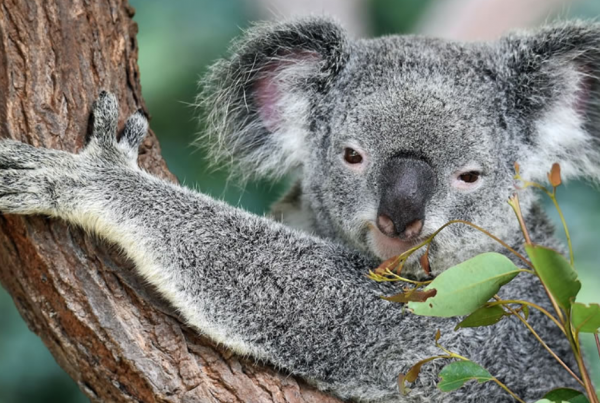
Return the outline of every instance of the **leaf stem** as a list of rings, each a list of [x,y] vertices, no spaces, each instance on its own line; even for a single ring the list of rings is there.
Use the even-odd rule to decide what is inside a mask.
[[[463,361],[472,361],[467,358],[458,354],[455,353],[445,348],[440,344],[436,342],[436,346],[445,352],[451,357],[449,358],[454,358],[459,359]]]
[[[581,373],[585,383],[584,387],[585,387],[590,403],[599,403],[598,397],[592,383],[582,358],[581,354],[577,354],[576,359]]]
[[[564,216],[555,196],[555,191],[552,195],[548,192],[547,194],[549,195],[558,213],[564,229],[567,240],[569,251],[570,258],[570,262],[571,266],[574,266],[574,254],[570,234]]]
[[[561,209],[560,208],[556,198],[556,188],[551,192],[545,187],[539,184],[534,182],[524,181],[518,177],[518,179],[522,181],[525,187],[534,187],[539,189],[545,193],[552,201],[558,213],[562,223],[565,233],[567,240],[569,250],[570,258],[570,262],[573,267],[574,263],[574,256],[571,239],[567,224]]]
[[[536,309],[541,312],[553,321],[565,335],[567,334],[564,327],[561,322],[558,321],[552,314],[542,307],[534,303],[528,301],[520,300],[503,300],[501,299],[494,302],[487,303],[487,306],[514,304],[525,305],[530,307]]]
[[[518,220],[524,237],[527,245],[532,245],[531,239],[527,230],[522,213],[520,206],[518,195],[515,193],[509,200],[509,204],[513,209]]]
[[[467,225],[483,233],[494,240],[500,244],[525,263],[529,267],[534,268],[531,262],[521,254],[511,247],[505,242],[488,231],[479,226],[475,224],[465,220],[456,219],[448,222],[443,225],[424,241],[405,252],[401,256],[405,259],[413,253],[413,252],[430,243],[442,230],[450,225],[460,223]]]
[[[590,403],[600,403],[592,382],[585,366],[581,352],[581,347],[579,341],[579,334],[573,332],[573,327],[571,323],[571,319],[569,314],[567,314],[567,321],[566,323],[568,335],[567,336],[571,345],[578,366],[584,383],[583,387],[584,387],[588,396]]]
[[[519,199],[517,193],[509,200],[509,204],[513,209],[518,219],[523,233],[526,239],[527,245],[532,245],[531,241],[528,234],[521,211],[520,206]],[[563,324],[566,323],[563,315],[554,296],[550,292],[546,284],[542,281],[542,285],[559,319]],[[540,188],[548,194],[549,194],[547,190],[542,186],[536,183],[530,182],[525,182],[525,186],[535,186]],[[531,267],[535,270],[533,265],[529,267]]]
[[[427,249],[426,253],[428,253],[430,244],[437,235],[445,228],[453,224],[461,223],[471,227],[483,233],[494,240],[501,245],[526,264],[530,268],[534,269],[532,263],[524,256],[499,238],[489,232],[481,227],[471,222],[465,220],[455,219],[444,224],[425,240],[401,254],[386,267],[388,270],[395,265],[399,265],[397,272],[400,270],[410,255],[427,244]],[[397,281],[395,280],[385,280],[383,279],[377,280],[377,274],[370,272],[369,277],[376,281]],[[406,281],[409,282],[414,283],[414,281]],[[535,274],[535,272],[531,272],[530,273]]]
[[[385,282],[402,281],[408,283],[417,285],[419,287],[430,283],[434,280],[420,281],[413,280],[406,278],[402,277],[394,273],[388,268],[386,268],[384,273],[386,277],[383,276],[372,271],[369,271],[369,278],[379,282]]]
[[[493,381],[495,382],[503,389],[508,393],[516,400],[520,403],[526,403],[525,401],[520,398],[513,392],[503,383],[500,381],[495,377],[493,377]]]
[[[539,335],[523,317],[517,313],[514,309],[507,305],[504,307],[509,310],[515,316],[523,322],[523,323],[540,343],[567,371],[579,384],[585,388],[586,386],[582,380],[565,364],[547,344],[543,341]]]

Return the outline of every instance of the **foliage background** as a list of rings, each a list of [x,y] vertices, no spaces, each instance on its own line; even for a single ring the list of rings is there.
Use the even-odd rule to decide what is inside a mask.
[[[249,0],[180,0],[176,2],[155,0],[130,0],[137,11],[135,18],[139,24],[140,66],[144,96],[152,116],[152,128],[159,136],[164,155],[171,171],[177,175],[181,182],[258,214],[264,213],[268,207],[286,189],[286,183],[255,182],[241,188],[234,183],[227,183],[227,173],[222,170],[207,170],[207,162],[202,154],[190,145],[202,127],[195,118],[196,112],[192,105],[198,89],[197,81],[209,64],[224,53],[230,40],[254,20],[275,17],[257,3]],[[30,332],[19,316],[8,294],[0,287],[0,403],[73,403],[87,401],[75,384],[58,366],[38,338]],[[600,192],[583,183],[571,183],[559,190],[559,199],[572,232],[578,270],[583,280],[583,288],[579,300],[583,302],[600,302]],[[435,0],[360,0],[361,18],[372,35],[413,32],[425,11]],[[596,18],[600,13],[600,3],[596,0],[581,0],[570,3],[569,7],[561,10],[560,17],[577,17]],[[596,384],[600,386],[600,364],[591,337],[586,342],[587,355],[593,363],[593,374]],[[558,224],[558,218],[548,203],[547,209]]]

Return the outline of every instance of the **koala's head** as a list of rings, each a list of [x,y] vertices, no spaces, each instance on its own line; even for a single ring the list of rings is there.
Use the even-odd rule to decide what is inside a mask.
[[[313,229],[322,235],[337,238],[382,260],[401,253],[452,219],[467,220],[484,227],[502,238],[513,240],[520,232],[506,200],[514,191],[514,163],[519,161],[523,178],[543,182],[552,163],[560,162],[564,177],[581,176],[600,179],[600,138],[597,127],[598,75],[600,64],[600,26],[580,23],[558,25],[531,32],[516,33],[491,43],[460,43],[413,36],[390,36],[376,39],[351,41],[339,26],[326,19],[310,19],[290,22],[255,26],[234,44],[230,58],[216,63],[207,78],[201,100],[209,112],[209,133],[214,158],[228,161],[244,176],[281,176],[295,171],[299,176],[298,208],[310,214]],[[497,247],[491,240],[461,224],[446,228],[431,246],[432,265],[441,269],[466,257]],[[526,213],[533,206],[535,198],[524,191],[521,199]]]

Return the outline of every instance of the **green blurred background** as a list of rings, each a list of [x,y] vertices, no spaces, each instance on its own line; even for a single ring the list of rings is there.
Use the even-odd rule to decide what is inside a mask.
[[[266,211],[270,203],[284,191],[285,183],[251,183],[242,189],[234,183],[226,183],[227,173],[222,170],[207,170],[205,157],[190,145],[200,128],[195,118],[195,110],[191,105],[198,90],[197,82],[207,65],[226,52],[229,41],[253,20],[278,18],[289,13],[310,11],[316,14],[326,11],[341,18],[353,34],[360,35],[378,35],[392,33],[423,32],[460,38],[465,36],[488,37],[493,33],[487,32],[498,13],[478,9],[467,0],[452,0],[442,4],[435,0],[325,0],[305,3],[287,1],[201,0],[160,1],[156,0],[130,0],[137,11],[135,17],[139,25],[140,67],[144,97],[152,117],[151,126],[159,137],[164,155],[172,172],[185,184],[259,214]],[[87,401],[75,384],[58,366],[38,338],[29,331],[19,316],[8,294],[0,287],[0,403],[66,403]],[[579,300],[586,302],[600,302],[600,279],[598,263],[600,259],[600,192],[582,183],[571,183],[561,189],[559,198],[572,231],[578,267],[584,285]],[[600,14],[600,2],[596,0],[566,1],[555,0],[531,1],[526,12],[516,10],[510,15],[511,0],[502,4],[502,11],[515,21],[515,26],[529,26],[557,16],[564,18],[578,17],[595,18]],[[600,385],[600,363],[591,338],[586,338],[586,350],[593,364],[592,370],[596,385]],[[557,216],[548,204],[548,209],[555,220]],[[468,16],[468,10],[476,10],[474,15]],[[447,21],[458,21],[449,27]],[[540,7],[533,13],[531,7]]]

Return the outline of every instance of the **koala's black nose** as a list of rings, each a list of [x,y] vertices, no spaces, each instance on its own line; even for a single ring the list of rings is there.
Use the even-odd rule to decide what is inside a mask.
[[[388,236],[409,239],[417,237],[421,232],[425,216],[425,207],[431,196],[435,185],[435,176],[432,167],[422,160],[409,158],[393,158],[384,169],[380,178],[380,184],[382,191],[378,210],[377,225],[380,231]]]

